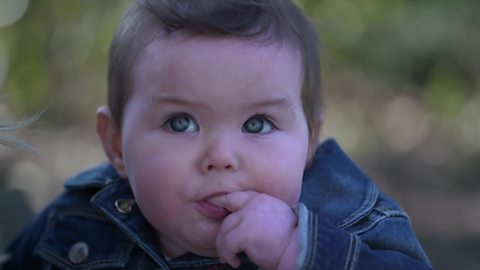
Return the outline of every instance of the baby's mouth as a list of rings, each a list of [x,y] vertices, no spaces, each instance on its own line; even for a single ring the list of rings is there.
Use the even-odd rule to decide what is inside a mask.
[[[210,196],[210,197],[206,199],[206,201],[214,205],[219,207],[224,208],[225,194],[218,194],[220,195],[216,195]]]
[[[205,199],[201,201],[198,203],[199,209],[199,210],[202,214],[215,221],[219,221],[220,222],[228,216],[231,212],[224,208],[222,203],[223,201],[222,195],[217,195]]]

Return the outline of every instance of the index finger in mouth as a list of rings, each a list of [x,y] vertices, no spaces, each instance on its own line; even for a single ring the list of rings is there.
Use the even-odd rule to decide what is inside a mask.
[[[226,208],[227,210],[231,212],[235,212],[241,209],[258,193],[253,191],[238,191],[236,192],[235,192],[224,194],[214,198],[215,199],[213,203],[217,204],[222,207]]]

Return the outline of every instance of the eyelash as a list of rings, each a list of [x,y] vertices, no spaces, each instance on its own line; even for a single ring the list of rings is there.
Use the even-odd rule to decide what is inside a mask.
[[[199,127],[195,120],[192,116],[187,113],[173,113],[168,116],[166,121],[164,121],[162,125],[161,123],[161,127],[175,133],[179,133],[194,132],[199,130]],[[279,128],[275,124],[267,115],[263,114],[255,114],[247,119],[242,125],[241,130],[248,133],[259,134],[268,133]],[[245,125],[250,121],[256,119],[263,121],[258,132],[251,132],[245,129]],[[184,118],[188,120],[188,124],[189,126],[182,130],[177,130],[171,125],[175,124],[171,121],[178,120],[183,120],[179,118]],[[264,132],[260,132],[264,129],[265,121],[269,126],[270,130]],[[194,130],[187,130],[192,128],[190,125],[194,125],[193,128]],[[182,128],[182,126],[176,126]]]
[[[167,129],[172,132],[177,133],[185,133],[198,131],[199,129],[198,125],[195,120],[192,116],[186,113],[175,113],[168,116],[166,121],[161,125],[161,127]],[[181,130],[175,130],[175,128],[171,125],[175,124],[172,122],[175,120],[182,120],[182,119],[179,118],[183,118],[188,120],[188,125],[185,129]],[[176,126],[182,128],[184,128],[181,126]],[[190,130],[188,129],[193,129],[194,130]]]
[[[255,114],[246,120],[242,126],[242,131],[255,134],[262,134],[269,133],[273,130],[279,129],[277,127],[271,119],[267,116],[263,114]],[[262,129],[257,132],[250,132],[245,129],[245,125],[250,121],[254,119],[258,119],[265,122],[269,125],[269,130],[264,132],[260,132],[264,130],[264,123],[261,124],[260,129]]]

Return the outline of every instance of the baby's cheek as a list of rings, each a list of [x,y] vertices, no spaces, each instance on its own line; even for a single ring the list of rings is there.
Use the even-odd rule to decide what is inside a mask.
[[[299,187],[293,189],[293,187],[291,190],[287,191],[286,198],[284,201],[290,206],[292,207],[296,205],[298,202],[300,197],[301,185],[299,185]]]
[[[265,186],[263,193],[270,195],[279,199],[283,201],[290,206],[293,206],[297,204],[300,196],[302,179],[297,177],[296,178],[292,177],[292,178],[279,181],[275,181]]]
[[[271,195],[276,197],[282,200],[291,206],[297,204],[299,199],[302,185],[303,181],[303,177],[306,159],[306,157],[297,153],[297,155],[293,155],[291,159],[289,158],[281,164],[283,166],[277,166],[274,174],[270,176],[266,189],[271,190],[272,194]]]

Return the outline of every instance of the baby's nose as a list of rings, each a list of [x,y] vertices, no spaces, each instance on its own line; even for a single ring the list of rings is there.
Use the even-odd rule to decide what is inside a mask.
[[[210,154],[206,156],[203,160],[203,164],[202,165],[203,169],[207,172],[216,171],[234,171],[238,169],[238,163],[236,162],[234,157],[230,155],[222,154],[215,153],[215,154],[210,153]]]
[[[205,148],[205,153],[202,159],[201,165],[203,172],[222,171],[236,171],[239,167],[238,152],[235,150],[236,146],[226,141],[215,141]]]

